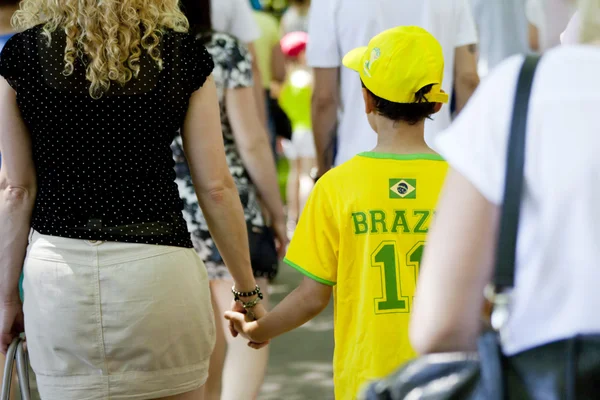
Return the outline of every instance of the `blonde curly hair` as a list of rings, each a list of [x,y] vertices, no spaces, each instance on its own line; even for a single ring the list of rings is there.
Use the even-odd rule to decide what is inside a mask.
[[[90,84],[89,93],[94,98],[99,98],[109,90],[112,82],[124,85],[139,74],[142,51],[146,51],[161,69],[162,62],[159,46],[161,38],[167,28],[179,32],[186,32],[189,27],[188,21],[179,8],[177,0],[23,0],[13,19],[13,25],[20,29],[26,29],[43,24],[43,32],[50,44],[54,31],[64,30],[66,37],[63,74],[69,75],[73,74],[76,57],[85,57],[86,65],[86,77]]]

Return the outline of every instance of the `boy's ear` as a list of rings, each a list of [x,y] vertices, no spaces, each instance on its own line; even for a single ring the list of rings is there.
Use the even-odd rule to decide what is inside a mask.
[[[363,87],[362,90],[363,97],[365,105],[365,112],[367,115],[375,111],[375,102],[373,98],[369,93],[367,89]]]
[[[441,109],[443,105],[443,103],[436,103],[435,107],[434,108],[434,114],[439,112]]]

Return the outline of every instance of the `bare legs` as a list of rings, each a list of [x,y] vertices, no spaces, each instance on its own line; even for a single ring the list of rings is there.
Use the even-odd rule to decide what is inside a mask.
[[[299,172],[299,180],[298,203],[299,216],[302,212],[314,186],[314,182],[311,176],[311,172],[316,164],[316,160],[313,158],[301,158],[298,160]]]
[[[292,159],[294,160],[289,160],[290,168],[288,176],[286,193],[287,192],[287,226],[289,232],[293,232],[294,229],[299,217],[300,213],[299,195],[300,191],[300,177],[301,163],[299,159]]]
[[[229,332],[227,321],[223,317],[224,312],[230,309],[232,300],[231,288],[234,282],[230,280],[211,281],[211,289],[217,329],[217,339],[215,349],[211,358],[208,380],[206,386],[206,400],[251,400],[256,399],[265,377],[269,354],[269,346],[257,351],[247,346],[247,340],[240,337],[234,339]],[[257,281],[265,296],[263,302],[268,309],[268,297],[267,293],[268,281],[260,277]]]
[[[288,221],[288,230],[293,231],[314,185],[313,180],[311,176],[311,172],[314,167],[316,162],[314,158],[298,158],[300,159],[290,160],[290,169],[287,186],[287,199]]]

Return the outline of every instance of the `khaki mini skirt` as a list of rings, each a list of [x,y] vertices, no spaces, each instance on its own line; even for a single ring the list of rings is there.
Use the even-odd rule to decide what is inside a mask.
[[[47,400],[154,399],[192,391],[202,386],[207,379],[209,360],[215,344],[215,328],[206,269],[194,249],[142,244],[77,240],[43,235],[33,230],[24,267],[24,306],[26,335],[31,364],[35,373],[41,398]]]

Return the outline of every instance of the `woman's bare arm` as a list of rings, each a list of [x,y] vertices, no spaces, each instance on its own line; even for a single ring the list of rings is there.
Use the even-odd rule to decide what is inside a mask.
[[[241,291],[252,291],[256,283],[251,268],[246,225],[242,208],[237,190],[228,168],[225,155],[221,126],[217,92],[213,78],[210,76],[202,87],[191,96],[182,134],[184,149],[199,203],[206,218],[212,236],[224,260],[234,279],[236,288]]]
[[[253,90],[254,92],[254,100],[259,118],[262,124],[266,127],[267,125],[267,115],[265,94],[264,85],[262,81],[262,77],[258,63],[258,59],[256,49],[254,43],[248,43],[247,46],[250,53],[252,57],[252,69],[254,84]]]
[[[0,130],[0,153],[2,157],[2,162],[0,170],[0,255],[0,301],[6,303],[19,301],[18,284],[26,252],[31,221],[31,217],[36,197],[36,175],[32,155],[30,135],[21,117],[16,100],[16,94],[4,78],[0,78],[0,120],[2,128]]]
[[[471,350],[476,349],[476,340],[480,332],[482,309],[484,302],[483,292],[486,284],[490,282],[494,264],[495,244],[499,212],[497,207],[485,199],[469,181],[457,172],[450,170],[436,213],[436,218],[430,231],[418,281],[415,305],[411,319],[410,332],[411,341],[416,350],[421,353],[430,353],[448,351]]]
[[[226,96],[228,114],[236,143],[244,164],[264,203],[272,219],[274,225],[279,224],[285,225],[285,216],[278,181],[274,158],[269,141],[268,134],[258,118],[256,109],[253,105],[253,93],[251,88],[228,89]]]

